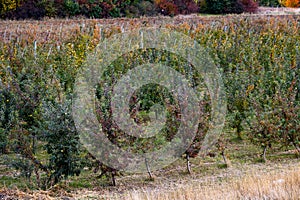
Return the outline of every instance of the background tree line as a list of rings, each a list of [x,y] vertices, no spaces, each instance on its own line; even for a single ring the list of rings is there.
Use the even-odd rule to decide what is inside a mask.
[[[52,0],[0,0],[0,16],[4,19],[41,19],[45,17],[56,17],[61,18],[78,16],[82,16],[90,18],[102,18],[125,17],[152,16],[160,14],[172,16],[180,14],[201,13],[223,14],[230,13],[255,12],[259,5],[276,7],[282,5],[290,7],[300,7],[299,0],[280,0],[282,1],[275,0],[196,0],[121,0]]]

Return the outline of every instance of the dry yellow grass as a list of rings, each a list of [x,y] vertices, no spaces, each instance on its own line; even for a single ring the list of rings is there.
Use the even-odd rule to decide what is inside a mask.
[[[190,182],[184,182],[166,187],[146,187],[127,190],[120,192],[107,190],[104,194],[100,191],[94,190],[93,191],[83,190],[74,191],[70,193],[54,193],[54,191],[31,191],[28,193],[17,190],[0,189],[0,199],[43,199],[47,200],[62,199],[67,199],[71,200],[76,199],[103,199],[126,200],[194,200],[235,199],[249,199],[292,200],[300,199],[300,169],[299,162],[295,162],[293,167],[287,165],[286,168],[284,168],[273,166],[277,170],[268,171],[254,167],[253,170],[246,169],[247,172],[235,177],[221,181],[212,181],[207,178],[207,182],[198,182],[192,179],[191,177]]]
[[[253,172],[244,177],[236,178],[233,180],[210,186],[188,185],[168,190],[152,190],[130,191],[121,196],[115,196],[116,199],[137,200],[175,200],[173,199],[182,200],[199,200],[203,199],[207,200],[212,199],[278,199],[285,199],[289,200],[294,199],[300,199],[300,168],[294,168],[296,169],[280,172],[272,172],[264,174]]]

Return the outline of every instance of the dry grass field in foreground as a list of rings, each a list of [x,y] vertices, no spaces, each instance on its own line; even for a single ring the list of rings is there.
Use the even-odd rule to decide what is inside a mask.
[[[171,200],[175,199],[180,200],[221,199],[273,199],[271,200],[280,199],[300,199],[300,168],[294,170],[282,173],[269,173],[261,176],[253,173],[239,180],[231,181],[227,183],[221,183],[220,185],[208,186],[187,185],[186,187],[179,188],[175,188],[171,190],[167,191],[158,190],[148,191],[134,191],[126,194],[125,196],[116,198],[118,199],[147,200],[151,199],[160,200]]]
[[[103,199],[126,200],[190,200],[229,199],[268,199],[273,200],[278,199],[283,200],[300,199],[300,171],[299,164],[294,165],[296,166],[284,168],[284,164],[282,169],[272,170],[268,172],[260,167],[254,166],[255,170],[249,170],[245,173],[228,180],[222,181],[208,181],[208,183],[202,184],[201,183],[191,179],[190,183],[186,183],[175,185],[171,187],[146,187],[127,190],[120,192],[113,191],[106,193],[106,195],[99,191],[94,191],[82,190],[74,192],[72,195],[68,194],[53,195],[51,191],[31,191],[27,193],[17,190],[8,190],[4,189],[0,190],[0,199],[46,199],[44,200],[61,199],[69,200],[78,199]]]

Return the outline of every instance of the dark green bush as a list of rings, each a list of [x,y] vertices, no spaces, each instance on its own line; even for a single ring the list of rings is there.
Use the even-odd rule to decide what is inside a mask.
[[[258,1],[260,6],[264,6],[275,7],[281,6],[281,3],[280,5],[279,0],[260,0]]]
[[[253,0],[206,0],[206,2],[205,4],[201,3],[206,6],[205,7],[204,12],[210,13],[213,14],[224,14],[235,13],[240,14],[238,13],[246,12],[255,13],[258,8],[258,3]]]
[[[74,16],[80,13],[80,8],[78,2],[71,0],[64,0],[64,8],[67,13],[68,16]]]
[[[152,16],[158,14],[158,12],[153,2],[151,1],[138,1],[138,2],[134,4],[129,6],[129,13],[126,14],[133,14],[133,16]]]
[[[20,176],[24,177],[28,179],[30,179],[30,178],[32,174],[34,169],[34,165],[33,164],[30,160],[19,155],[17,155],[16,158],[10,159],[12,158],[6,157],[5,159],[8,166],[20,172]]]
[[[70,101],[66,101],[65,103],[61,104],[56,103],[52,102],[48,102],[44,104],[43,112],[45,123],[43,127],[45,135],[45,139],[47,142],[45,148],[50,156],[49,163],[49,169],[51,173],[49,180],[52,184],[56,184],[60,179],[65,178],[69,176],[75,175],[79,175],[81,170],[81,166],[79,154],[80,152],[79,137],[75,127],[74,122],[71,115]]]
[[[7,153],[8,153],[8,148],[9,146],[8,141],[9,143],[8,138],[10,127],[11,122],[13,117],[13,112],[14,102],[13,102],[9,92],[6,91],[8,90],[2,89],[4,90],[0,90],[0,152],[4,154]],[[1,78],[0,81],[0,86],[3,87],[2,85]]]
[[[213,14],[218,14],[235,13],[239,13],[243,12],[242,7],[238,2],[237,0],[206,0],[206,5],[207,9],[206,12]]]
[[[55,5],[55,0],[42,0],[41,3],[45,10],[45,16],[49,17],[53,17],[57,16],[57,9],[58,9]]]
[[[46,15],[46,11],[42,1],[35,0],[27,0],[23,2],[15,9],[4,14],[4,18],[17,19],[29,19],[27,18],[36,19],[41,19]]]

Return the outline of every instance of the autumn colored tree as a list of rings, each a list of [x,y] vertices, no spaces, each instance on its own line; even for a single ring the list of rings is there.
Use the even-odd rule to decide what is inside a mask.
[[[16,10],[17,7],[20,6],[21,0],[0,0],[0,16],[3,15],[8,12],[14,10]]]
[[[283,6],[288,7],[295,8],[300,7],[300,0],[282,0],[281,3]]]

